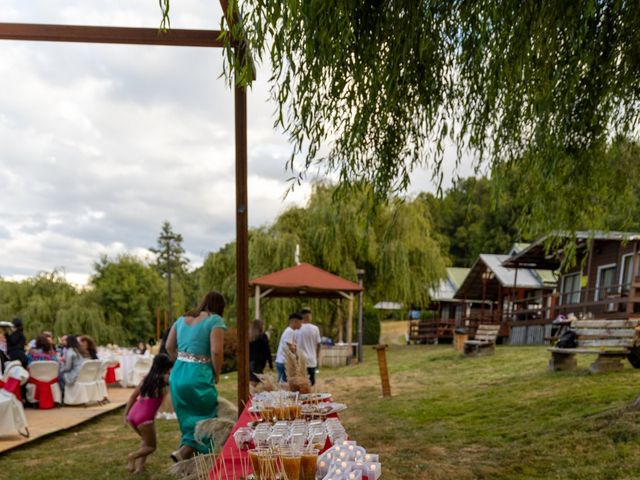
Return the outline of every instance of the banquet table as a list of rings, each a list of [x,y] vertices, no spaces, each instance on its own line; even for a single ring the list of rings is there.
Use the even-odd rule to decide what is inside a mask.
[[[235,425],[230,435],[216,459],[216,470],[222,469],[223,462],[229,480],[240,480],[242,472],[242,463],[249,464],[249,468],[248,472],[252,474],[251,462],[248,461],[248,450],[240,450],[236,444],[233,435],[239,427],[244,427],[255,418],[250,415],[249,410],[252,404],[250,399],[246,404]],[[209,474],[210,480],[220,480],[213,475],[213,469]],[[323,451],[331,446],[328,438]],[[328,416],[336,418],[339,416],[335,413]]]
[[[103,360],[116,360],[119,362],[122,373],[122,378],[120,382],[122,387],[126,387],[135,386],[132,381],[134,368],[138,359],[144,357],[144,355],[127,352],[123,353],[109,352],[99,352],[99,358]]]

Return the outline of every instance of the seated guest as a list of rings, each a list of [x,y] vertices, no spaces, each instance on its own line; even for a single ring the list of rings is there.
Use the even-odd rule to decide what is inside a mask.
[[[85,358],[93,360],[97,360],[98,359],[96,342],[93,339],[93,338],[87,335],[83,335],[79,337],[80,343],[84,351],[83,354]]]
[[[65,355],[67,346],[67,335],[63,335],[63,336],[59,338],[59,344],[56,348],[58,355],[59,358],[63,359]]]
[[[74,335],[67,335],[66,342],[66,352],[59,373],[59,381],[61,389],[64,391],[65,385],[70,385],[74,384],[78,377],[81,366],[85,361],[83,349],[77,339]]]
[[[30,350],[27,355],[27,359],[28,365],[35,361],[57,361],[57,355],[54,349],[52,344],[46,336],[43,334],[36,337],[35,347]]]
[[[13,327],[13,331],[6,337],[7,345],[7,354],[12,361],[17,360],[21,362],[23,368],[27,368],[27,359],[25,350],[26,340],[23,331],[23,322],[19,317],[15,317],[12,321]]]
[[[146,353],[147,349],[146,344],[142,341],[141,340],[138,344],[137,348],[134,349],[134,353],[143,355]]]

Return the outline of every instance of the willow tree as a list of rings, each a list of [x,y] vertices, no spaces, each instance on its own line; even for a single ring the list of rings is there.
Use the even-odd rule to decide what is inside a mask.
[[[436,178],[442,178],[444,144],[451,140],[461,152],[470,151],[478,168],[517,164],[530,176],[524,184],[528,201],[532,206],[525,226],[540,222],[546,226],[552,193],[563,200],[556,226],[575,227],[576,213],[589,206],[594,193],[597,201],[615,201],[608,191],[629,192],[635,186],[625,178],[615,178],[608,172],[602,153],[610,140],[619,135],[637,136],[640,79],[640,4],[636,1],[604,0],[579,0],[565,3],[552,0],[494,0],[454,1],[406,0],[381,1],[361,0],[229,0],[227,18],[241,19],[230,26],[222,18],[222,30],[229,29],[232,35],[225,35],[227,72],[241,84],[252,83],[252,62],[234,55],[233,44],[245,44],[248,48],[238,50],[270,65],[276,123],[289,134],[293,148],[289,168],[300,158],[305,168],[296,173],[301,176],[313,165],[338,173],[343,186],[367,180],[381,199],[390,191],[406,189],[416,166],[427,165]],[[167,25],[170,0],[162,0],[163,26]],[[586,215],[580,228],[588,227],[593,215]]]
[[[249,250],[250,277],[256,277],[295,265],[296,245],[300,250],[300,261],[309,263],[356,282],[356,268],[365,268],[365,300],[369,305],[384,299],[424,305],[428,303],[429,288],[443,276],[447,260],[437,241],[433,238],[429,213],[423,201],[404,201],[391,197],[372,206],[372,197],[366,187],[356,190],[348,197],[335,196],[336,186],[315,183],[307,205],[286,210],[272,224],[250,231]],[[322,324],[324,334],[334,332],[338,313],[338,305],[325,300],[271,299],[260,308],[263,318],[277,329],[283,325],[289,313],[306,304],[313,308],[316,320]],[[235,250],[232,242],[208,256],[198,274],[203,289],[214,287],[221,289],[230,302],[229,316],[234,313],[235,261]]]

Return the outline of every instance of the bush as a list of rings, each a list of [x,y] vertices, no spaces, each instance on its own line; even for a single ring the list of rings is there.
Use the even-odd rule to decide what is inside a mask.
[[[381,326],[380,319],[376,311],[372,309],[365,309],[363,313],[363,341],[364,345],[375,345],[379,343],[380,336],[381,330]]]
[[[222,369],[222,373],[227,373],[237,371],[237,352],[238,348],[237,337],[237,330],[235,326],[229,326],[224,335],[224,357]]]

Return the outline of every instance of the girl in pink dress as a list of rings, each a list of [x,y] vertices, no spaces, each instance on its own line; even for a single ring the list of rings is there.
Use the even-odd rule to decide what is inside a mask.
[[[130,472],[138,474],[144,472],[145,458],[156,450],[156,435],[154,421],[157,412],[162,402],[167,390],[169,373],[172,366],[170,358],[165,354],[160,354],[155,356],[150,370],[141,383],[133,391],[126,405],[124,413],[124,423],[130,425],[140,436],[143,441],[137,450],[129,454],[127,467]]]

